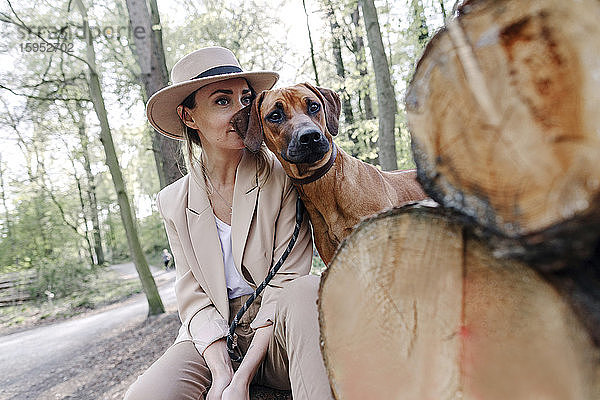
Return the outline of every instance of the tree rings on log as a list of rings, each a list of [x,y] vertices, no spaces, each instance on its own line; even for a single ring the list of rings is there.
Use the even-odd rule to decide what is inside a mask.
[[[361,223],[340,247],[321,281],[319,304],[322,351],[335,398],[339,400],[364,399],[439,400],[446,399],[492,400],[571,399],[583,400],[600,398],[599,352],[589,335],[562,296],[535,271],[519,261],[494,258],[489,248],[460,222],[460,218],[441,208],[411,206],[389,211]]]
[[[407,91],[406,104],[419,180],[429,195],[440,204],[469,216],[488,230],[516,240],[498,243],[498,250],[531,261],[541,254],[548,260],[563,255],[587,257],[600,232],[600,76],[600,2],[596,0],[565,1],[561,0],[481,0],[465,2],[456,19],[452,20],[428,44]]]

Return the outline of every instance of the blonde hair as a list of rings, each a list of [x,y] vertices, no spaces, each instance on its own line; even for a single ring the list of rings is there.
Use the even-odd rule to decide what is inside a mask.
[[[184,158],[186,158],[186,166],[189,172],[197,168],[200,164],[200,156],[196,154],[196,148],[202,149],[202,145],[200,136],[197,130],[189,127],[182,122],[184,135],[186,143],[186,154],[184,154]],[[248,152],[255,158],[257,165],[258,184],[261,188],[265,184],[271,174],[272,166],[266,145],[263,143],[257,152]]]

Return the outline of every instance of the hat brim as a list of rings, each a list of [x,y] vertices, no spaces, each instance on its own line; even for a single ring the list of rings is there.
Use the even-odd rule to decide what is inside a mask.
[[[185,99],[189,95],[202,87],[215,82],[236,78],[245,78],[257,94],[265,90],[271,89],[275,84],[279,77],[278,73],[270,71],[257,71],[253,72],[244,72],[225,74],[192,80],[165,87],[151,96],[146,105],[146,114],[149,122],[160,133],[168,137],[180,140],[185,140],[182,124],[176,109]]]

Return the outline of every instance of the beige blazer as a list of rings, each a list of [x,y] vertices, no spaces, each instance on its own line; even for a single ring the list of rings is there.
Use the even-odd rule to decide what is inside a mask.
[[[227,335],[229,316],[229,308],[222,253],[213,212],[206,193],[204,181],[198,172],[192,172],[158,192],[156,203],[164,221],[170,246],[175,259],[176,269],[175,291],[182,325],[175,343],[192,339],[201,355],[210,343]],[[269,153],[272,171],[268,180],[258,187],[256,160],[245,150],[236,172],[232,214],[232,250],[235,266],[253,288],[262,282],[273,264],[277,262],[285,250],[294,230],[297,193],[277,159]],[[278,293],[287,283],[310,272],[312,257],[312,236],[307,214],[305,216],[296,244],[282,267],[263,292],[260,309],[250,326],[255,329],[273,323]]]

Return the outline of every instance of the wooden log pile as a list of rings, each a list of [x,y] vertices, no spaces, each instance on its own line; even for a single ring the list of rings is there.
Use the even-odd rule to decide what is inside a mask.
[[[420,60],[407,93],[406,104],[419,180],[427,192],[439,205],[418,204],[391,210],[362,222],[339,248],[321,282],[319,305],[323,352],[335,399],[578,399],[600,399],[600,111],[600,3],[596,0],[561,1],[555,0],[475,0],[465,2],[451,21],[430,42]]]
[[[30,287],[35,281],[37,277],[34,272],[29,272],[27,273],[12,273],[0,275],[0,307],[21,304],[26,301],[32,299]]]

